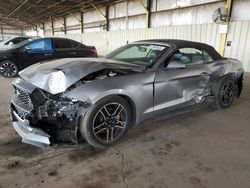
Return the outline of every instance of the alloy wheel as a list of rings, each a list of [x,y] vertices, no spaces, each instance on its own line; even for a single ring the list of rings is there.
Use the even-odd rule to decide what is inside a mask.
[[[119,103],[110,103],[100,108],[100,109],[96,114],[94,117],[92,126],[94,135],[96,138],[102,142],[106,142],[106,143],[115,141],[117,139],[122,135],[125,130],[126,132],[126,127],[128,123],[128,115],[126,109]]]
[[[226,105],[230,104],[232,102],[234,95],[234,83],[230,80],[228,81],[222,86],[221,95],[223,104]]]
[[[18,70],[16,65],[14,63],[10,62],[5,62],[3,63],[2,63],[0,67],[0,71],[1,75],[5,76],[6,77],[12,77],[16,75]]]

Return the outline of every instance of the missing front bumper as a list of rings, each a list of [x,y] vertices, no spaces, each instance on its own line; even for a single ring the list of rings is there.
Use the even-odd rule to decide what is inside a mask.
[[[50,136],[46,133],[40,129],[38,128],[31,127],[28,120],[25,120],[21,119],[13,109],[11,109],[11,114],[13,121],[13,126],[17,133],[21,136],[23,144],[24,143],[30,144],[32,145],[45,148],[45,147],[49,147],[51,144],[50,140],[49,139]]]

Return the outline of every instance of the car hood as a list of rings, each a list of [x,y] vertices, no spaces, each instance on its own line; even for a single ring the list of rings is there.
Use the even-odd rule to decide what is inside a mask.
[[[95,72],[102,70],[106,68],[111,69],[127,69],[136,71],[141,72],[147,68],[145,66],[137,65],[132,64],[108,59],[94,58],[66,58],[64,59],[60,59],[51,61],[43,62],[38,63],[28,67],[19,73],[20,77],[33,85],[37,87],[53,94],[57,94],[63,92],[73,84],[88,75]]]

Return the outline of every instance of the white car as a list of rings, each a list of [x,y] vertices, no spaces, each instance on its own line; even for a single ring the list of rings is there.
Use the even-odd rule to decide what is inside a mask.
[[[33,38],[26,36],[17,36],[19,37],[14,37],[6,39],[0,42],[0,50],[4,50],[8,49],[12,46],[17,44],[26,40],[29,40]]]

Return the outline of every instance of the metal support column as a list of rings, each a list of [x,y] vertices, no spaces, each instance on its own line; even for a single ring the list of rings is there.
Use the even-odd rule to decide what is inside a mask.
[[[106,6],[106,10],[105,12],[106,16],[105,14],[106,24],[106,31],[109,31],[109,6]]]
[[[67,33],[67,28],[66,21],[66,17],[63,18],[64,34],[66,35]]]
[[[81,33],[84,33],[84,15],[82,11],[81,14],[81,20],[80,21]]]
[[[227,40],[228,30],[226,33],[222,33],[221,35],[220,44],[219,52],[223,57],[225,53],[225,49]],[[226,5],[228,19],[225,24],[228,28],[229,27],[231,14],[232,13],[233,1],[234,0],[227,0]]]
[[[44,38],[45,34],[45,25],[46,24],[42,23],[43,36]]]
[[[2,40],[4,40],[4,38],[3,27],[1,25],[1,30]]]
[[[151,14],[151,10],[152,0],[147,0],[147,5],[144,4],[143,0],[140,0],[141,5],[143,6],[146,12],[146,29],[145,38],[149,37],[148,36],[148,30],[150,27]]]
[[[53,37],[55,33],[54,32],[54,23],[52,19],[51,23],[52,33]]]
[[[38,28],[36,24],[35,27],[36,35],[38,38]]]

